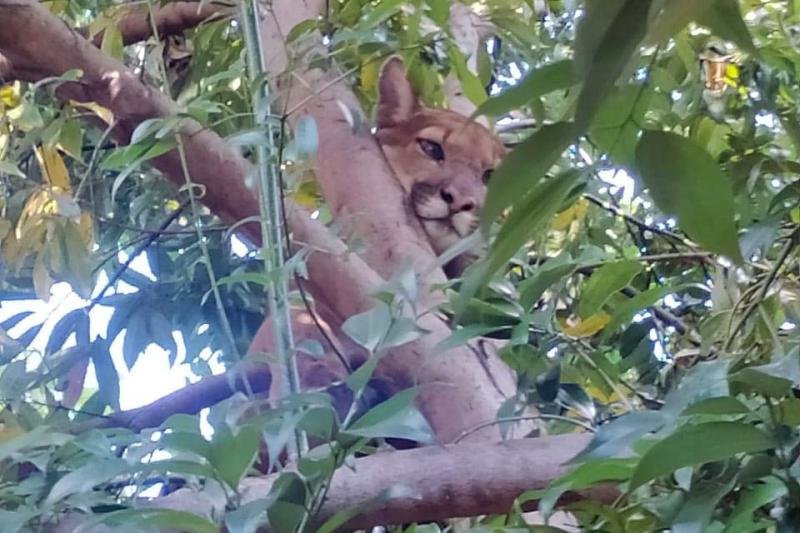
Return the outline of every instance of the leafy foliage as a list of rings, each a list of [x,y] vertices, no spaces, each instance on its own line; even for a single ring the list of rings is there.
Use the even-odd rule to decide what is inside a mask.
[[[521,418],[537,418],[541,433],[562,433],[593,428],[593,442],[576,461],[576,468],[540,494],[520,496],[520,505],[507,516],[482,518],[482,526],[502,530],[525,526],[521,504],[534,496],[548,514],[565,491],[616,482],[624,494],[614,504],[579,502],[568,506],[586,531],[786,531],[800,520],[800,351],[796,244],[800,235],[800,124],[797,117],[799,3],[761,0],[490,0],[482,4],[496,34],[487,39],[473,66],[455,41],[447,1],[332,1],[326,18],[301,22],[286,35],[294,43],[324,41],[327,55],[312,54],[303,61],[327,64],[333,61],[350,73],[354,89],[366,110],[375,100],[379,59],[399,50],[421,97],[430,106],[445,103],[442,79],[451,72],[482,115],[498,118],[498,131],[513,150],[495,173],[483,211],[482,231],[494,237],[486,257],[451,288],[453,298],[445,307],[459,326],[438,346],[443,351],[480,335],[500,340],[502,359],[518,372],[518,394],[498,414],[501,428]],[[85,115],[110,112],[95,105],[55,105],[52,89],[60,80],[40,85],[15,83],[0,87],[0,241],[3,307],[13,308],[16,299],[49,299],[55,282],[66,282],[85,300],[56,322],[25,312],[10,314],[0,325],[0,432],[2,518],[8,531],[36,528],[65,509],[91,509],[99,522],[145,528],[179,526],[193,531],[250,531],[267,520],[277,530],[309,530],[333,472],[355,454],[371,451],[372,442],[400,438],[430,443],[431,429],[413,405],[413,390],[361,412],[375,362],[390,348],[426,333],[400,311],[414,301],[406,283],[396,280],[379,305],[345,323],[345,332],[373,356],[346,383],[351,401],[344,414],[322,393],[297,394],[275,409],[263,410],[253,398],[234,397],[210,410],[210,431],[201,431],[198,417],[175,415],[154,432],[96,429],[71,434],[67,428],[120,410],[120,372],[135,366],[153,342],[168,352],[171,364],[180,353],[198,377],[211,375],[217,363],[232,369],[261,320],[267,275],[303,274],[303,256],[292,257],[284,272],[264,274],[257,253],[233,254],[229,229],[174,190],[146,162],[175,148],[174,130],[191,116],[248,153],[252,145],[278,143],[284,154],[288,193],[326,218],[326,207],[308,177],[308,157],[318,147],[314,121],[303,121],[293,135],[272,139],[254,129],[251,93],[262,82],[244,77],[243,41],[237,25],[218,19],[185,33],[188,55],[156,41],[123,47],[116,25],[125,10],[105,2],[51,2],[51,9],[71,24],[104,32],[101,50],[139,69],[143,80],[171,94],[180,104],[179,115],[142,123],[126,148],[108,143],[108,132],[86,127]],[[266,501],[241,503],[237,484],[260,463],[259,442],[265,440],[269,469],[302,430],[312,440],[296,471],[282,474]],[[209,519],[172,511],[142,510],[131,505],[137,497],[184,484],[223,499],[227,506]],[[153,276],[129,268],[127,256],[142,254]],[[92,310],[111,312],[106,330],[96,333]],[[121,343],[122,365],[114,365],[110,353]],[[87,368],[92,368],[98,387],[87,387]]]

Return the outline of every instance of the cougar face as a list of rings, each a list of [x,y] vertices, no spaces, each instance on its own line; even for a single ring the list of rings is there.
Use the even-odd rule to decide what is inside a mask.
[[[411,207],[421,222],[435,252],[440,254],[478,228],[480,210],[486,196],[486,185],[494,168],[498,166],[506,150],[500,141],[485,127],[457,113],[448,110],[427,108],[420,103],[406,77],[403,62],[398,58],[390,58],[383,67],[379,82],[379,97],[377,111],[377,138],[394,173],[408,195]],[[474,257],[459,257],[445,267],[449,276],[458,276]]]

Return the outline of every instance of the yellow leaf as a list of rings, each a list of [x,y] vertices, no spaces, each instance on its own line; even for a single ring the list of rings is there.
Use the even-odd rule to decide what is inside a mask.
[[[51,186],[58,187],[64,191],[70,191],[70,186],[69,175],[65,164],[62,158],[59,154],[56,148],[43,145],[36,149],[36,154],[42,173],[46,180]]]
[[[123,39],[120,31],[116,24],[112,23],[104,29],[101,45],[101,51],[113,58],[120,60],[122,60],[124,52],[124,48]]]
[[[102,119],[105,123],[109,125],[113,123],[114,117],[113,113],[108,109],[96,103],[92,102],[88,102],[84,103],[73,100],[71,100],[70,103],[73,107],[84,108],[89,110],[93,112]]]
[[[78,225],[70,221],[60,227],[60,233],[58,237],[62,244],[62,248],[65,252],[66,263],[59,274],[60,278],[69,283],[78,295],[88,299],[91,295],[92,283],[92,275],[88,251],[84,244]]]
[[[172,199],[168,200],[167,199],[165,206],[168,211],[174,211],[178,209],[179,209],[181,204],[176,200]]]
[[[582,198],[574,204],[555,216],[552,222],[552,228],[557,231],[562,231],[567,230],[573,221],[581,221],[585,216],[588,209],[588,201]]]
[[[0,218],[0,239],[5,238],[9,233],[12,228],[11,222],[4,218]]]
[[[86,212],[82,212],[80,216],[79,225],[81,238],[87,249],[91,249],[94,239],[93,218]]]
[[[375,61],[368,61],[362,64],[361,73],[361,88],[366,92],[372,92],[377,85],[379,66],[379,62]]]
[[[22,261],[20,255],[22,249],[21,244],[16,235],[15,232],[10,232],[2,243],[2,253],[3,259],[10,269],[18,271],[21,266]]]
[[[0,102],[4,107],[13,108],[19,105],[20,99],[20,82],[14,82],[16,83],[0,86]]]
[[[729,63],[726,67],[726,79],[731,86],[736,86],[740,76],[740,71],[738,65],[734,63]]]
[[[578,319],[570,325],[563,324],[562,329],[566,335],[577,338],[590,337],[602,330],[611,320],[611,316],[605,313],[597,313],[588,317],[584,320]]]
[[[99,33],[105,29],[111,21],[103,14],[99,14],[88,26],[88,36],[91,40]]]
[[[293,198],[298,204],[308,209],[316,209],[319,205],[318,191],[316,182],[308,180],[310,181],[303,181],[294,193]]]
[[[69,4],[69,0],[52,0],[43,2],[44,6],[52,13],[55,15],[63,15],[66,11]]]
[[[585,390],[589,396],[598,400],[604,404],[609,404],[619,400],[618,394],[613,390],[609,395],[601,389],[590,384],[584,385]]]
[[[6,411],[0,417],[0,444],[11,440],[25,433],[24,429],[20,425],[14,416],[10,412]]]
[[[46,302],[49,300],[52,283],[52,279],[44,262],[44,252],[40,252],[37,256],[34,262],[33,275],[33,280],[34,290],[38,298]]]

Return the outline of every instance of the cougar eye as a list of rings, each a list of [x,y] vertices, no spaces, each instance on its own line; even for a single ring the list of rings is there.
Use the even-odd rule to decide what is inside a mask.
[[[492,176],[494,169],[488,169],[483,173],[482,180],[484,184],[488,184]]]
[[[425,139],[418,139],[418,143],[423,152],[430,158],[436,161],[443,161],[445,157],[444,151],[442,147],[439,143]]]

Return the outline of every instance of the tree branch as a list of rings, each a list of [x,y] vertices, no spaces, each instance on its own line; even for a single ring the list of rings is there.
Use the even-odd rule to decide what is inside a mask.
[[[244,393],[249,391],[259,394],[267,391],[272,380],[268,365],[261,363],[247,363],[240,369],[235,369],[225,374],[211,376],[190,384],[147,405],[134,409],[119,412],[107,417],[91,419],[84,423],[70,428],[71,433],[77,434],[92,429],[116,427],[124,427],[136,432],[146,428],[156,428],[173,414],[198,414],[202,409],[212,406],[229,397],[236,391]],[[244,384],[249,381],[249,389]]]
[[[368,529],[372,526],[416,522],[428,522],[450,518],[507,513],[516,498],[526,491],[543,489],[570,469],[567,463],[585,447],[590,437],[584,434],[570,434],[497,443],[471,443],[379,453],[355,460],[352,468],[342,467],[334,474],[328,495],[314,526],[318,527],[327,519],[343,511],[358,513],[339,530]],[[143,505],[186,511],[209,517],[226,504],[218,494],[185,488]],[[262,478],[246,478],[239,487],[243,504],[266,498],[277,477],[273,475]],[[559,501],[563,503],[582,498],[610,504],[619,494],[615,486],[608,483],[580,493],[567,493]],[[73,514],[46,528],[47,533],[70,533],[86,519],[81,515]],[[403,487],[409,496],[381,499],[391,487]],[[536,502],[530,501],[522,507],[528,511],[536,508]]]
[[[430,292],[430,285],[446,281],[442,269],[431,269],[436,259],[419,222],[408,207],[405,195],[389,168],[377,143],[366,127],[354,132],[343,110],[363,115],[357,99],[332,64],[324,70],[301,68],[325,53],[319,34],[298,39],[287,49],[284,37],[297,23],[320,16],[325,2],[318,0],[274,0],[262,24],[262,50],[267,72],[273,73],[272,84],[282,97],[285,109],[297,110],[289,119],[291,124],[304,115],[314,117],[319,133],[319,143],[316,156],[315,176],[339,224],[345,226],[367,245],[361,256],[379,277],[386,279],[403,263],[410,264],[419,275],[419,307],[425,311],[441,303],[441,296]],[[515,392],[516,382],[510,369],[494,354],[478,354],[466,346],[435,355],[434,347],[451,333],[449,326],[432,313],[424,313],[418,320],[418,325],[431,332],[420,339],[392,350],[391,354],[383,359],[376,373],[378,377],[386,376],[400,387],[420,386],[420,408],[432,425],[442,442],[449,442],[467,429],[494,419],[503,401]],[[335,279],[327,272],[318,277],[311,271],[311,281],[317,283],[316,298],[323,297],[339,315],[339,322],[351,314],[340,313],[353,297],[342,293],[339,283],[321,283],[326,279]],[[495,440],[500,437],[497,428],[488,427],[469,438]],[[351,311],[362,311],[368,307],[348,306]],[[521,424],[523,435],[529,430],[529,424]],[[293,71],[288,75],[283,73],[290,65]]]
[[[206,22],[228,18],[234,13],[234,6],[221,2],[189,2],[177,1],[152,9],[152,23],[150,19],[151,13],[147,6],[130,8],[130,12],[120,19],[117,26],[122,37],[123,45],[128,45],[147,40],[153,35],[153,25],[157,29],[159,38],[180,33]],[[92,37],[92,42],[99,47],[102,43],[104,30],[102,30]],[[78,32],[85,37],[89,37],[88,28],[79,28]]]

